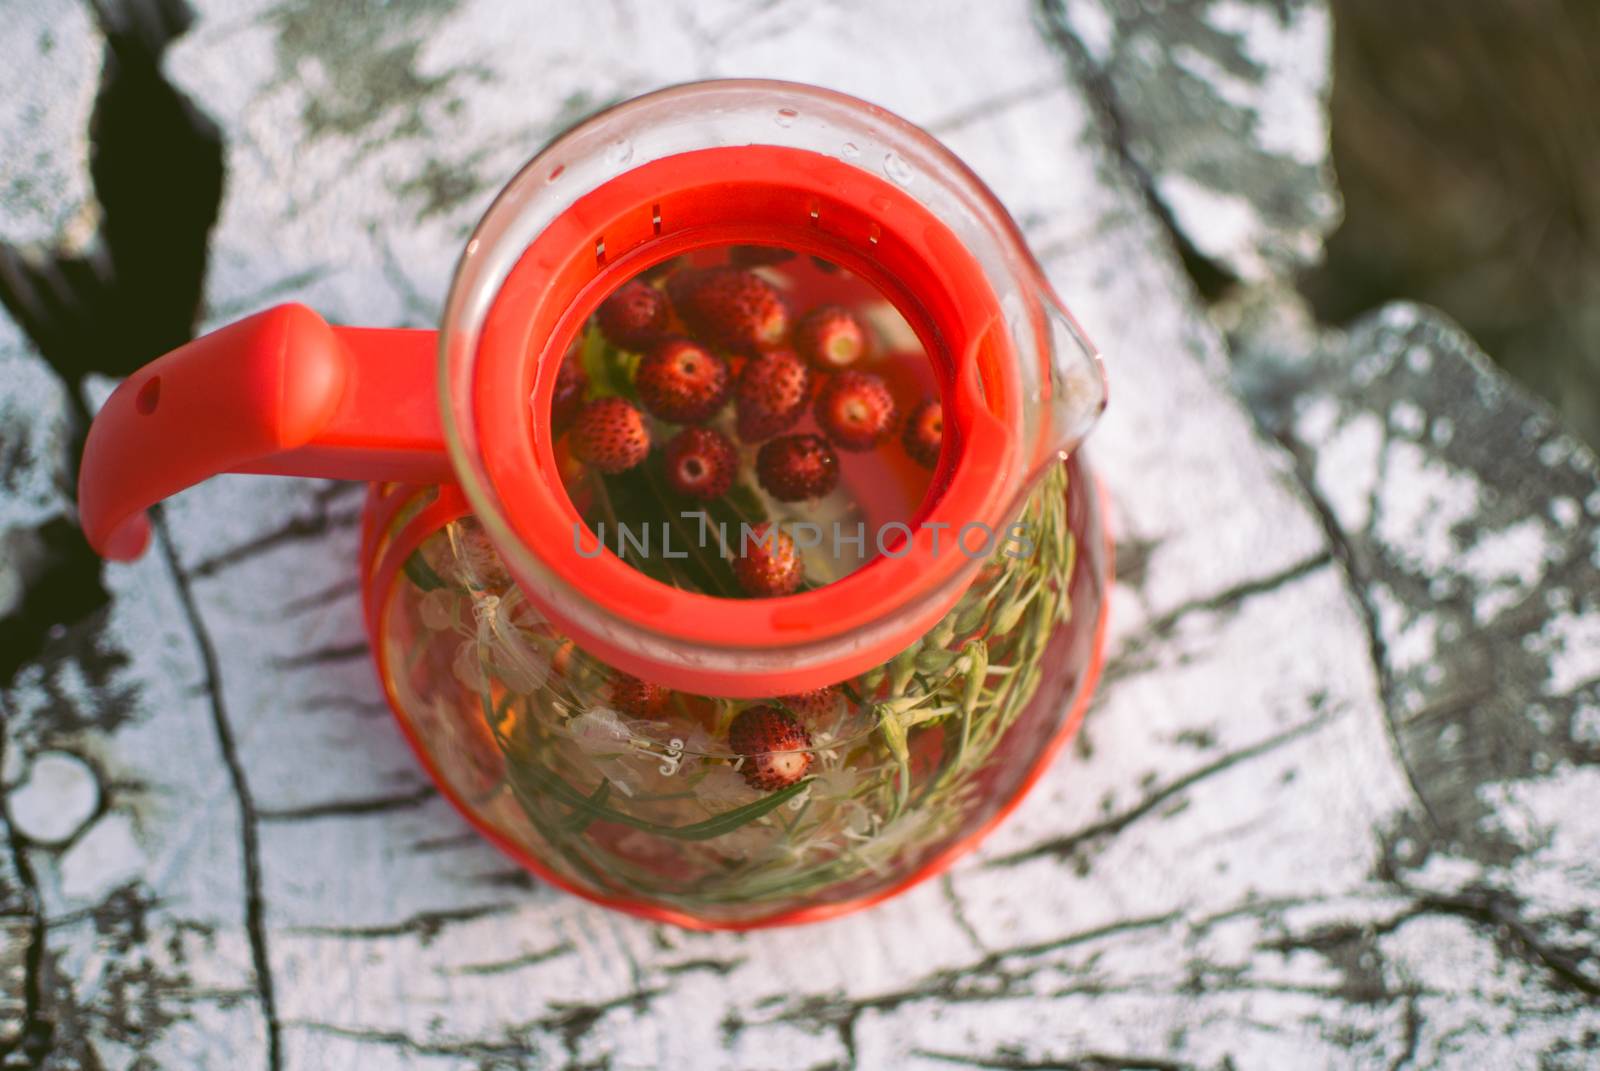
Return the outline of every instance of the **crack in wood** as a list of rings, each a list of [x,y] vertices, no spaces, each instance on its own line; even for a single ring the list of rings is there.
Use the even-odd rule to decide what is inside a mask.
[[[1357,608],[1368,640],[1369,658],[1378,682],[1379,699],[1385,710],[1384,725],[1396,762],[1403,772],[1412,795],[1435,833],[1443,828],[1420,785],[1397,728],[1393,669],[1379,623],[1378,613],[1350,538],[1340,526],[1331,506],[1306,473],[1311,461],[1300,444],[1284,429],[1265,429],[1290,456],[1297,486],[1309,503],[1346,578],[1346,585]]]
[[[23,961],[24,967],[22,990],[24,1011],[21,1030],[13,1043],[0,1049],[0,1063],[7,1061],[12,1054],[20,1053],[36,1064],[41,1062],[49,1048],[53,1029],[42,1013],[42,981],[47,930],[41,904],[37,876],[6,806],[6,794],[0,791],[0,811],[4,817],[7,846],[24,901],[30,942]],[[0,724],[0,761],[9,743],[4,726]]]
[[[371,648],[366,640],[362,639],[351,643],[329,645],[274,659],[272,664],[278,669],[296,669],[322,666],[365,659],[371,655]]]
[[[499,1058],[506,1057],[520,1059],[537,1057],[537,1050],[516,1041],[496,1042],[483,1041],[441,1042],[426,1042],[416,1040],[401,1032],[372,1030],[348,1027],[313,1020],[291,1019],[283,1023],[286,1029],[304,1030],[363,1043],[398,1048],[413,1054],[423,1056],[449,1056],[473,1058]]]
[[[1028,102],[1053,91],[1059,91],[1064,89],[1060,78],[1044,79],[985,98],[955,112],[949,113],[924,124],[924,129],[938,137],[945,137],[974,122],[992,118],[1011,108]]]
[[[939,877],[940,892],[948,907],[953,921],[976,950],[982,952],[989,951],[968,917],[964,906],[955,890],[951,874],[947,872]]]
[[[509,1024],[503,1030],[503,1040],[419,1041],[402,1032],[363,1029],[310,1020],[297,1019],[286,1021],[285,1027],[322,1033],[364,1043],[388,1046],[418,1055],[455,1056],[474,1058],[509,1058],[522,1060],[540,1057],[542,1052],[525,1036],[540,1030],[559,1041],[568,1055],[568,1068],[608,1066],[576,1063],[580,1043],[606,1015],[620,1008],[631,1006],[641,1011],[666,991],[662,989],[639,989],[605,1002],[576,1004],[551,1003],[555,1013],[524,1023]]]
[[[415,935],[427,946],[449,924],[514,912],[520,905],[514,902],[497,902],[465,908],[420,912],[398,922],[365,926],[294,926],[286,928],[285,933],[304,936],[329,937],[368,940],[393,938]]]
[[[1173,925],[1182,919],[1177,911],[1165,914],[1124,920],[1042,942],[991,952],[968,965],[940,970],[911,987],[872,996],[847,998],[840,994],[814,994],[798,999],[770,1019],[750,1023],[731,1011],[722,1024],[723,1036],[731,1040],[747,1028],[777,1022],[810,1026],[814,1032],[832,1028],[847,1052],[849,1068],[857,1065],[856,1023],[864,1012],[891,1010],[918,1001],[937,1000],[951,1004],[997,1000],[1014,993],[1014,986],[1032,973],[1015,974],[1002,968],[1008,960],[1038,958],[1066,948],[1130,932]],[[984,979],[992,979],[996,985],[983,989]],[[781,1008],[784,1003],[780,997],[775,1001]]]
[[[1414,1060],[1419,1046],[1422,1026],[1422,1019],[1417,1008],[1418,992],[1414,989],[1407,993],[1403,1007],[1403,1021],[1402,1050],[1388,1066],[1388,1071],[1399,1071]]]
[[[266,1031],[266,1064],[268,1071],[280,1071],[283,1058],[281,1032],[277,1016],[275,992],[266,932],[261,853],[257,824],[257,813],[224,701],[219,660],[212,640],[202,618],[168,530],[163,512],[159,507],[150,511],[158,547],[167,565],[185,621],[201,661],[213,729],[238,807],[245,891],[244,920]]]
[[[1390,935],[1411,921],[1431,915],[1459,918],[1489,931],[1490,936],[1520,945],[1526,960],[1530,955],[1566,986],[1590,996],[1600,996],[1600,981],[1585,974],[1581,966],[1585,949],[1563,949],[1542,939],[1520,915],[1518,899],[1512,893],[1484,886],[1470,886],[1451,894],[1415,889],[1385,867],[1379,877],[1411,898],[1412,903],[1388,918],[1362,923],[1336,923],[1317,927],[1302,935],[1289,935],[1260,943],[1257,948],[1282,953],[1303,950],[1324,954],[1354,942]]]
[[[357,575],[340,580],[319,591],[287,601],[279,609],[284,616],[291,616],[330,606],[359,596],[362,586],[361,576]]]
[[[576,949],[570,942],[564,941],[550,948],[508,959],[478,963],[471,963],[447,968],[448,974],[480,976],[509,973],[564,957],[573,953]]]
[[[984,862],[986,867],[1011,867],[1044,858],[1063,858],[1075,852],[1080,846],[1103,837],[1115,835],[1198,783],[1229,770],[1240,764],[1268,754],[1281,747],[1325,727],[1335,719],[1332,713],[1324,713],[1244,748],[1229,753],[1149,792],[1134,806],[1066,835]]]
[[[557,1009],[556,1014],[536,1020],[533,1025],[545,1030],[555,1032],[560,1038],[570,1060],[577,1060],[578,1046],[600,1020],[613,1011],[623,1007],[632,1007],[642,1014],[656,998],[668,992],[663,988],[645,989],[640,988],[609,1001],[597,1003],[566,1004],[552,1001],[550,1007]]]
[[[1600,981],[1584,973],[1581,967],[1584,956],[1593,954],[1590,948],[1565,949],[1546,941],[1523,919],[1519,910],[1521,902],[1515,895],[1506,891],[1475,885],[1452,893],[1416,892],[1420,913],[1432,913],[1456,917],[1474,923],[1505,943],[1524,960],[1531,958],[1544,966],[1547,972],[1571,989],[1592,997],[1600,997]],[[1403,890],[1405,884],[1391,878]]]
[[[1155,178],[1130,149],[1130,120],[1112,85],[1110,70],[1098,70],[1082,44],[1070,29],[1064,0],[1034,0],[1035,21],[1047,41],[1063,56],[1068,75],[1082,93],[1094,115],[1101,143],[1109,149],[1144,207],[1171,243],[1187,279],[1193,284],[1202,304],[1216,298],[1237,280],[1228,268],[1198,251],[1160,195]]]
[[[657,967],[660,972],[669,976],[674,976],[691,973],[706,972],[725,977],[746,964],[749,960],[743,956],[730,959],[701,958],[689,959]]]
[[[1019,1055],[999,1054],[990,1056],[917,1049],[913,1053],[924,1058],[975,1068],[999,1071],[1192,1071],[1195,1065],[1171,1060],[1166,1058],[1092,1052],[1070,1057],[1023,1058]]]
[[[297,700],[289,713],[308,714],[326,712],[347,713],[366,719],[387,719],[393,715],[393,708],[385,698],[367,698],[353,695],[333,693],[316,693]]]
[[[483,844],[483,838],[476,832],[470,831],[463,833],[421,839],[407,844],[405,849],[412,854],[423,854],[446,851],[477,846]]]
[[[1324,551],[1266,576],[1244,581],[1219,593],[1189,600],[1153,619],[1146,625],[1144,631],[1159,636],[1169,635],[1174,627],[1192,613],[1232,611],[1252,597],[1273,592],[1305,578],[1333,562],[1332,551]]]
[[[440,797],[437,788],[430,784],[424,784],[409,792],[383,797],[374,797],[346,800],[338,800],[295,807],[276,808],[258,807],[255,813],[260,821],[287,822],[318,820],[333,817],[344,817],[387,813],[416,809]]]
[[[1108,683],[1154,668],[1154,662],[1142,658],[1157,642],[1169,638],[1177,626],[1193,613],[1231,613],[1252,597],[1274,592],[1309,576],[1334,562],[1332,551],[1324,551],[1268,575],[1244,581],[1222,591],[1188,600],[1151,619],[1106,662],[1103,679]]]
[[[234,566],[288,544],[317,539],[335,531],[353,529],[360,525],[363,507],[340,510],[330,509],[325,499],[318,501],[318,509],[311,514],[292,518],[278,528],[200,560],[187,571],[195,579],[210,578]]]

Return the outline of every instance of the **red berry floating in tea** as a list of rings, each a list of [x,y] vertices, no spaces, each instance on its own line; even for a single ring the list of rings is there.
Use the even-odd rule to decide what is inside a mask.
[[[551,402],[551,425],[557,435],[569,427],[582,404],[588,389],[588,379],[577,354],[579,349],[575,346],[564,358],[558,371]]]
[[[811,374],[808,366],[791,351],[778,350],[762,354],[748,361],[740,375],[736,387],[737,430],[740,438],[747,442],[758,442],[788,430],[800,420],[810,396]]]
[[[773,791],[793,785],[805,776],[815,761],[809,734],[792,716],[772,705],[760,704],[745,709],[734,718],[729,729],[729,747],[743,758],[741,773],[750,786],[765,791]]]
[[[710,418],[726,403],[730,388],[730,373],[726,360],[688,339],[668,339],[653,346],[637,366],[635,385],[640,401],[649,412],[665,421],[678,424],[698,423]]]
[[[761,598],[779,597],[790,594],[798,589],[804,574],[803,560],[792,538],[770,523],[762,523],[745,532],[741,531],[733,568],[738,584],[748,595]]]
[[[600,472],[614,474],[629,470],[644,460],[650,449],[650,436],[642,412],[626,401],[615,396],[590,401],[579,410],[569,436],[569,442],[573,455]]]
[[[737,451],[729,439],[717,430],[703,427],[689,427],[668,442],[664,452],[666,481],[679,494],[703,500],[716,499],[727,493],[734,481],[738,464]]]
[[[784,341],[789,329],[789,314],[782,297],[771,283],[751,271],[728,266],[680,272],[669,280],[668,287],[675,308],[692,333],[713,345],[733,351],[761,350],[776,347]]]
[[[878,375],[847,369],[830,377],[817,397],[815,415],[818,423],[831,441],[842,449],[854,451],[871,450],[893,433],[896,412],[895,400],[884,382]]]
[[[943,439],[942,408],[941,402],[935,398],[928,398],[921,402],[912,412],[905,425],[902,441],[907,454],[920,465],[929,468],[936,467],[941,452]]]
[[[670,311],[666,296],[645,282],[634,280],[625,284],[609,296],[597,310],[596,321],[605,340],[618,348],[636,352],[644,349],[662,337],[668,326]]]
[[[847,309],[840,305],[821,306],[805,316],[796,326],[794,337],[794,347],[799,355],[816,367],[823,370],[837,369],[853,364],[863,355],[866,344],[866,332],[858,319]]]
[[[665,713],[671,692],[663,686],[626,675],[619,674],[611,682],[609,688],[610,703],[619,711],[636,717],[647,718],[657,717]]]
[[[816,434],[784,435],[762,445],[757,457],[757,476],[762,487],[775,498],[784,502],[795,502],[818,498],[832,491],[839,481],[839,461],[827,441]]]
[[[828,686],[803,692],[779,697],[778,701],[791,712],[800,718],[811,722],[835,713],[838,709],[842,693],[837,686]]]

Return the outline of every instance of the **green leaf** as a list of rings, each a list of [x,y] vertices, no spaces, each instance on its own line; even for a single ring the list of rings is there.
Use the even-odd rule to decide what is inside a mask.
[[[412,553],[406,560],[403,566],[403,571],[415,586],[424,591],[430,591],[445,588],[447,584],[426,561],[419,550]]]
[[[617,396],[631,399],[635,397],[634,374],[638,358],[608,345],[597,328],[591,327],[584,337],[580,357],[580,362],[589,382],[591,395],[595,397]]]
[[[751,803],[693,824],[682,826],[667,826],[645,820],[605,805],[596,793],[593,797],[579,792],[558,775],[534,761],[515,762],[511,764],[513,782],[523,790],[549,796],[574,809],[573,819],[580,812],[589,815],[591,820],[609,821],[673,839],[693,841],[708,840],[733,831],[763,816],[799,794],[812,779],[805,779]]]
[[[708,507],[715,521],[728,523],[730,533],[735,539],[740,522],[754,526],[770,519],[764,500],[748,482],[740,479],[722,498],[715,501]]]
[[[593,820],[594,816],[591,810],[575,810],[563,824],[566,830],[573,833],[581,833]],[[597,807],[604,804],[609,794],[611,784],[610,780],[602,780],[595,792],[588,797],[590,802]]]
[[[976,640],[967,644],[963,650],[970,660],[964,683],[961,703],[965,717],[970,718],[977,710],[987,679],[989,663],[988,644],[981,640]]]
[[[885,711],[880,719],[879,728],[885,743],[894,759],[903,766],[909,762],[908,737],[905,719],[897,713]]]
[[[660,455],[653,452],[643,463],[623,473],[604,477],[603,487],[616,521],[636,534],[649,533],[649,553],[641,554],[627,546],[624,560],[652,578],[679,588],[722,597],[742,597],[730,564],[723,558],[716,525],[725,524],[728,541],[738,543],[738,518],[717,502],[704,504],[675,492],[665,482]],[[662,541],[663,522],[670,526],[672,557],[665,556]],[[704,538],[701,521],[681,514],[704,511],[707,516]],[[591,510],[586,520],[593,529],[604,511]],[[618,534],[608,527],[607,544],[616,550]]]

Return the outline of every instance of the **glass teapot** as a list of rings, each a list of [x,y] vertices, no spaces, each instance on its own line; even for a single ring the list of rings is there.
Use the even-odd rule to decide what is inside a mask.
[[[740,928],[824,918],[877,901],[941,870],[1009,812],[1077,725],[1100,667],[1110,566],[1100,500],[1075,449],[1105,406],[1100,360],[1053,293],[1010,218],[976,176],[926,133],[875,106],[827,90],[772,81],[719,81],[675,87],[621,104],[568,130],[531,161],[493,202],[460,257],[438,331],[332,327],[303,305],[274,307],[204,336],[140,369],[111,395],[87,435],[78,499],[87,538],[108,559],[134,559],[150,537],[145,508],[221,471],[369,480],[360,563],[365,619],[380,679],[401,727],[434,781],[482,833],[545,880],[612,907],[686,926]]]

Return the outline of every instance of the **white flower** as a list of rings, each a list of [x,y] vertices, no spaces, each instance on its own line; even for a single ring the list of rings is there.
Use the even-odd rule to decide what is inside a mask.
[[[531,694],[543,686],[550,672],[550,663],[543,653],[533,647],[510,621],[511,600],[492,595],[476,598],[474,606],[478,638],[484,649],[484,656],[497,676],[508,689],[519,694]]]
[[[499,554],[481,528],[475,523],[463,522],[449,527],[450,546],[456,560],[458,576],[469,586],[479,590],[502,591],[511,585],[511,578]]]
[[[816,774],[813,784],[813,791],[820,800],[849,798],[854,791],[859,780],[859,772],[850,768],[825,769]]]
[[[924,849],[927,840],[938,832],[931,828],[931,817],[928,811],[911,811],[902,814],[857,848],[857,854],[872,869],[881,871],[903,852]]]
[[[848,833],[863,837],[876,824],[876,817],[867,807],[858,801],[852,800],[840,805],[840,811],[845,817],[845,823]]]
[[[742,776],[730,766],[720,764],[709,767],[694,787],[698,798],[707,804],[724,805],[742,805],[754,801],[760,794],[757,790],[748,785]]]
[[[565,730],[579,746],[590,755],[613,753],[628,746],[632,733],[617,712],[603,707],[596,707],[573,718],[566,723]]]
[[[478,641],[470,639],[464,641],[458,646],[452,667],[455,675],[464,685],[475,692],[481,692],[487,689],[489,682],[481,660]]]

